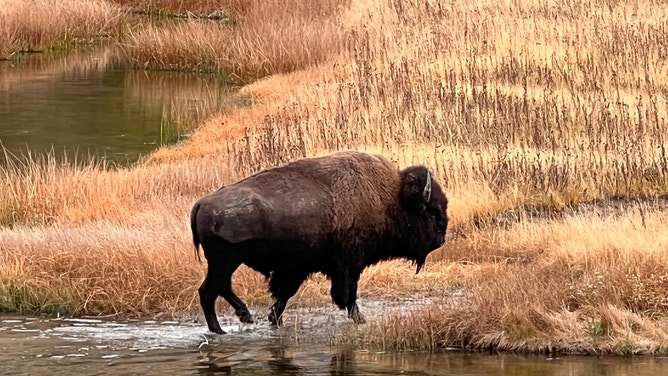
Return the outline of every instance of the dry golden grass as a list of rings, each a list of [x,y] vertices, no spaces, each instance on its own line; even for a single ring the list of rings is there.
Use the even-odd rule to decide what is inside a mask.
[[[247,82],[267,75],[294,71],[312,66],[329,58],[343,48],[343,31],[336,20],[340,8],[349,1],[333,0],[313,2],[301,1],[264,1],[254,0],[245,3],[241,12],[235,15],[236,21],[233,25],[208,21],[191,21],[149,25],[131,33],[127,40],[127,54],[135,66],[162,69],[209,71],[221,71],[236,81]]]
[[[44,300],[77,313],[155,313],[199,310],[193,301],[205,267],[192,260],[186,214],[197,197],[259,169],[298,158],[343,149],[381,152],[401,164],[427,163],[449,193],[451,225],[446,246],[429,258],[427,273],[414,277],[410,266],[396,262],[376,266],[364,272],[359,293],[384,299],[400,294],[444,299],[407,317],[395,316],[368,325],[363,340],[390,348],[431,348],[439,346],[546,352],[666,353],[668,237],[665,198],[668,193],[666,51],[668,9],[653,1],[482,1],[445,4],[438,1],[368,1],[351,2],[348,7],[310,19],[309,3],[295,2],[293,21],[306,28],[292,28],[309,39],[324,24],[320,34],[346,35],[345,51],[331,55],[320,53],[331,48],[309,44],[305,55],[298,46],[286,55],[264,49],[246,28],[258,30],[252,21],[238,23],[237,41],[220,50],[222,25],[189,24],[195,40],[189,40],[177,25],[164,41],[149,27],[132,36],[136,65],[194,67],[197,62],[234,71],[241,77],[284,72],[250,84],[241,91],[257,104],[215,117],[203,123],[186,143],[161,149],[138,166],[110,171],[91,165],[72,167],[50,161],[0,169],[0,222],[13,227],[2,230],[0,286],[25,286],[9,306],[41,310]],[[269,303],[261,276],[242,268],[234,277],[239,296],[254,304]],[[327,282],[318,277],[302,286],[294,304],[326,304]],[[275,42],[279,36],[293,49],[294,37],[265,26],[263,38]],[[89,285],[113,291],[113,300],[85,286]],[[277,3],[262,7],[245,7],[244,12],[265,12]],[[77,270],[79,280],[69,279],[68,270]],[[43,232],[53,231],[52,248]],[[452,291],[461,291],[461,298],[449,299]],[[128,231],[128,242],[115,235]],[[94,278],[104,269],[104,283]]]
[[[178,228],[179,223],[163,223],[154,226],[120,225],[98,222],[74,227],[68,226],[33,228],[18,228],[2,231],[3,265],[2,281],[0,289],[3,310],[39,311],[53,313],[106,313],[123,315],[170,313],[177,309],[193,306],[196,299],[192,292],[192,286],[198,279],[199,270],[182,261],[181,232],[165,230]],[[162,240],[151,244],[145,240],[157,237]],[[163,217],[155,216],[153,224],[163,221]],[[169,275],[162,275],[166,270],[170,270]]]
[[[627,210],[604,211],[594,210],[588,214],[537,223],[519,223],[507,229],[490,228],[480,237],[464,246],[455,240],[455,252],[444,251],[440,262],[466,262],[458,279],[469,298],[457,304],[447,300],[416,312],[408,317],[390,317],[373,325],[367,332],[367,340],[398,348],[434,348],[442,346],[551,353],[642,353],[665,352],[667,343],[666,318],[668,279],[668,233],[664,230],[668,214],[664,203],[662,208],[648,208],[632,204]],[[474,249],[475,253],[463,254]]]
[[[94,40],[118,35],[122,24],[125,20],[125,15],[121,7],[102,0],[74,0],[65,2],[56,0],[37,0],[33,1],[19,0],[0,0],[0,58],[6,58],[17,52],[27,52],[41,50],[60,45],[71,45],[81,43],[89,43]]]
[[[229,16],[235,16],[246,8],[248,2],[241,0],[112,0],[112,2],[126,6],[139,11],[143,11],[153,13],[159,13],[202,12],[222,11]]]

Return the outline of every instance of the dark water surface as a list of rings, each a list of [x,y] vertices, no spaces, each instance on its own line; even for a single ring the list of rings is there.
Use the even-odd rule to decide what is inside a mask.
[[[161,374],[180,375],[470,375],[527,375],[568,376],[577,375],[644,376],[668,374],[668,359],[652,357],[625,358],[607,357],[564,357],[553,359],[536,356],[468,354],[457,352],[381,352],[315,343],[297,344],[288,332],[295,329],[276,330],[269,328],[267,323],[243,327],[228,325],[224,328],[231,333],[223,336],[209,334],[202,324],[173,321],[117,321],[94,319],[50,319],[31,317],[2,316],[0,322],[0,374],[65,375],[157,375]]]
[[[107,160],[119,163],[130,163],[161,145],[173,143],[183,136],[190,123],[219,110],[230,98],[232,90],[219,76],[169,72],[148,72],[124,69],[119,62],[118,55],[109,49],[97,52],[75,52],[59,56],[36,54],[28,55],[18,61],[0,61],[0,143],[12,154],[42,155],[50,151],[58,158],[64,154],[82,161],[93,155],[97,160]]]

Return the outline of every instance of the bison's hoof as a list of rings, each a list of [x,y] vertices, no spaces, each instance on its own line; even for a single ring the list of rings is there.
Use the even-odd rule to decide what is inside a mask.
[[[282,318],[280,317],[276,317],[276,314],[273,312],[272,311],[269,315],[268,319],[272,326],[274,326],[278,327],[282,325]]]
[[[366,323],[366,319],[362,315],[358,313],[358,315],[353,317],[352,318],[353,322],[357,324],[364,324]]]
[[[359,324],[365,324],[366,322],[364,316],[360,313],[358,308],[355,304],[349,311],[348,317],[353,320],[354,323]]]
[[[239,319],[242,323],[253,324],[254,322],[254,321],[250,312],[246,311],[238,314]]]
[[[209,330],[214,333],[222,335],[223,334],[228,334],[218,326],[216,327],[209,327]]]
[[[220,334],[226,334],[226,332],[222,330],[218,321],[215,316],[215,314],[211,316],[205,316],[207,322],[207,326],[210,332]]]

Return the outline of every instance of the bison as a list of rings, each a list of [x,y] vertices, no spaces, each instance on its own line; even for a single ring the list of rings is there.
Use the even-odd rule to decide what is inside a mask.
[[[446,195],[425,166],[412,166],[401,170],[382,156],[352,151],[343,151],[324,156],[303,159],[264,170],[200,198],[191,209],[191,228],[197,260],[200,244],[208,264],[206,277],[198,290],[201,305],[209,331],[224,335],[215,313],[215,301],[220,295],[232,306],[241,322],[253,324],[253,318],[245,304],[233,291],[231,281],[233,272],[243,263],[267,278],[273,302],[268,319],[272,325],[279,326],[288,301],[311,274],[321,272],[331,281],[331,299],[341,309],[347,309],[348,317],[358,324],[366,322],[356,304],[358,281],[365,268],[384,260],[402,258],[416,263],[416,275],[420,271],[429,253],[443,245],[448,224]]]

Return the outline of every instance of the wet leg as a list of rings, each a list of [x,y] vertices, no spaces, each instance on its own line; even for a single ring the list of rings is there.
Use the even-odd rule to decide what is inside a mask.
[[[350,289],[349,280],[347,273],[342,273],[338,272],[331,276],[331,287],[330,294],[334,303],[341,309],[345,309],[348,304],[348,297]]]
[[[224,298],[234,309],[236,315],[242,323],[254,323],[252,316],[246,305],[234,292],[231,285],[231,276],[240,264],[232,265],[232,267],[224,271],[224,278],[222,278],[220,288],[218,295]]]
[[[214,280],[210,273],[208,273],[204,281],[198,289],[199,292],[200,302],[209,331],[219,334],[225,334],[218,321],[215,310],[215,302],[218,295]]]
[[[216,316],[215,307],[215,303],[217,296],[223,297],[235,310],[236,314],[242,322],[251,323],[253,322],[251,315],[243,301],[232,291],[231,284],[231,276],[240,264],[237,262],[231,262],[227,260],[222,260],[209,256],[208,261],[209,265],[206,277],[199,289],[200,301],[209,330],[214,333],[223,334],[225,333],[220,326]]]
[[[282,315],[284,311],[287,304],[287,300],[283,298],[276,298],[271,308],[268,318],[269,322],[274,326],[282,326]]]
[[[357,292],[357,288],[359,277],[359,273],[356,277],[352,277],[349,284],[349,288],[348,301],[346,306],[348,313],[348,317],[353,320],[356,324],[363,324],[367,322],[364,317],[359,311],[359,309],[356,303]]]
[[[307,277],[306,273],[292,272],[274,272],[269,282],[269,288],[274,299],[274,303],[269,314],[268,319],[272,325],[277,326],[282,325],[282,316],[288,301],[298,290],[301,285]]]

